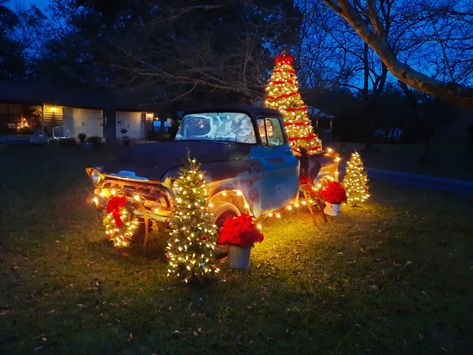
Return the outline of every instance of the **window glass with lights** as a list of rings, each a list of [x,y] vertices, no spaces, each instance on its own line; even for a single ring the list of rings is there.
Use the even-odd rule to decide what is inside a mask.
[[[184,116],[178,132],[176,136],[176,140],[203,140],[212,141],[214,140],[221,141],[254,144],[256,143],[256,138],[253,126],[250,117],[243,113],[237,112],[209,112],[203,113],[191,114]]]
[[[267,118],[263,119],[258,119],[258,127],[262,143],[262,145],[269,146],[279,146],[284,144],[284,137],[282,129],[280,122],[277,118]]]

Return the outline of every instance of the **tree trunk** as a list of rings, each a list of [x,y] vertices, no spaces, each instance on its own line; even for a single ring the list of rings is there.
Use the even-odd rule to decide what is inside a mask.
[[[365,144],[364,151],[373,151],[373,132],[374,128],[373,126],[374,122],[375,110],[375,99],[371,96],[366,103],[366,107],[365,128],[364,126],[365,133],[364,142]]]
[[[422,138],[424,142],[424,155],[420,157],[419,161],[420,163],[429,164],[433,162],[433,159],[431,147],[431,138],[433,134],[433,129],[431,126],[430,122],[428,122],[423,111],[419,107],[418,103],[405,83],[399,82],[401,87],[406,95],[409,105],[413,108],[415,115],[420,127]]]
[[[363,88],[362,90],[363,100],[365,104],[365,116],[363,120],[363,138],[365,146],[364,149],[366,151],[372,151],[372,129],[374,112],[373,107],[374,100],[373,96],[374,92],[369,96],[369,62],[368,58],[369,50],[369,46],[365,43],[363,47]]]

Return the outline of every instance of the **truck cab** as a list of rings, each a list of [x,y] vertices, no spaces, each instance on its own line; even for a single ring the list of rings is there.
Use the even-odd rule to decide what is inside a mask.
[[[183,117],[176,139],[181,142],[198,141],[220,142],[242,148],[239,154],[229,158],[227,166],[220,167],[227,175],[215,177],[214,170],[218,164],[205,164],[201,167],[207,174],[213,191],[217,193],[221,190],[239,190],[250,207],[250,211],[255,217],[267,211],[279,208],[294,198],[298,190],[299,163],[297,158],[293,155],[283,128],[283,122],[279,112],[267,109],[241,108],[237,109],[224,108],[210,111],[205,109],[186,113]],[[243,169],[238,169],[236,165],[242,165]],[[235,165],[235,170],[229,167]]]

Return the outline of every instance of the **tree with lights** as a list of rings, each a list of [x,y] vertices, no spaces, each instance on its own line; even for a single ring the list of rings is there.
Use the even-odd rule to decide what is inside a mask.
[[[175,203],[174,214],[170,222],[170,239],[167,245],[168,259],[169,263],[168,276],[179,278],[186,282],[195,281],[202,282],[219,271],[215,264],[214,248],[216,248],[217,228],[212,222],[211,214],[207,207],[207,190],[203,175],[196,160],[188,157],[187,164],[180,169],[179,176],[173,183],[173,189],[175,193]]]
[[[368,187],[368,179],[367,174],[364,169],[364,165],[358,152],[355,151],[351,156],[347,163],[346,170],[346,174],[343,180],[343,184],[345,188],[347,196],[347,203],[351,204],[355,206],[359,203],[363,202],[369,198]]]
[[[300,155],[300,148],[305,148],[309,154],[316,153],[322,149],[320,142],[314,131],[307,112],[308,108],[302,99],[299,90],[298,80],[294,69],[292,65],[294,59],[284,52],[275,59],[275,66],[269,83],[266,88],[266,93],[265,106],[271,108],[279,110],[283,116],[285,128],[291,147],[296,155]]]

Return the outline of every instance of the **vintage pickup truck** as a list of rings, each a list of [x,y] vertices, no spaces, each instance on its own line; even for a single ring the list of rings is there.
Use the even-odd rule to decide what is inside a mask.
[[[283,207],[298,196],[300,180],[300,163],[298,157],[294,156],[288,143],[281,114],[274,110],[250,106],[248,107],[225,107],[195,110],[184,113],[179,130],[174,141],[139,144],[123,149],[117,160],[101,167],[92,167],[85,169],[94,184],[96,194],[105,189],[109,191],[122,191],[126,196],[137,198],[143,201],[143,208],[134,210],[141,219],[153,222],[149,225],[159,226],[161,222],[167,223],[172,213],[174,197],[172,182],[188,154],[199,162],[208,184],[209,202],[217,225],[221,225],[226,218],[246,212],[258,217]],[[332,154],[322,152],[309,157],[310,168],[308,174],[314,182],[328,178],[338,179],[338,159]],[[95,199],[98,210],[104,209],[104,204]]]

